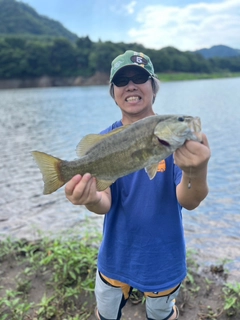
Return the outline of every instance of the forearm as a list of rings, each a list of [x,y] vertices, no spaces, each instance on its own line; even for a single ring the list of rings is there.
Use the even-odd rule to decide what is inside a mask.
[[[208,192],[207,175],[207,168],[205,168],[199,172],[197,176],[192,176],[183,172],[181,181],[179,185],[177,187],[177,197],[178,201],[182,206],[188,210],[192,210],[199,206],[199,205],[203,199],[207,196]]]

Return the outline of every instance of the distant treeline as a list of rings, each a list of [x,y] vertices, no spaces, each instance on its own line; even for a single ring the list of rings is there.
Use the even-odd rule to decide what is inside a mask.
[[[190,52],[182,52],[172,47],[167,47],[160,50],[148,49],[139,44],[134,43],[130,44],[123,43],[101,42],[93,42],[87,37],[78,38],[75,43],[63,38],[58,38],[46,41],[41,38],[41,41],[36,38],[13,36],[2,36],[0,39],[0,79],[27,78],[33,78],[43,76],[71,77],[80,76],[87,77],[99,72],[109,73],[111,61],[118,55],[129,49],[143,52],[150,56],[155,68],[155,73],[168,72],[210,73],[226,71],[235,72],[240,72],[240,57],[204,59],[201,55]]]

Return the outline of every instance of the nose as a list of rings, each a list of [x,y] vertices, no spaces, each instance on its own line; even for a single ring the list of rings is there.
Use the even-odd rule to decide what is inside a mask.
[[[132,90],[136,89],[136,84],[131,80],[130,79],[127,85],[127,90]]]

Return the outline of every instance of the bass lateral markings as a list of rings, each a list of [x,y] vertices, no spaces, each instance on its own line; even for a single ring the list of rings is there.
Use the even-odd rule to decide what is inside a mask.
[[[44,194],[49,194],[60,188],[76,174],[84,175],[85,173],[89,173],[96,178],[97,189],[101,191],[106,189],[119,178],[144,168],[150,179],[153,179],[158,171],[163,172],[167,169],[163,164],[159,167],[159,163],[173,153],[176,149],[180,147],[188,140],[201,141],[201,125],[200,118],[181,115],[155,115],[140,120],[130,125],[120,127],[104,135],[92,134],[88,135],[82,139],[77,147],[77,153],[79,159],[72,161],[65,161],[42,152],[37,151],[33,151],[32,154],[42,174],[44,183]]]

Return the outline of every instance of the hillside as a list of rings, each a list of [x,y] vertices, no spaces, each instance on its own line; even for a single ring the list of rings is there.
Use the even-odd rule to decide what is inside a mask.
[[[89,78],[94,78],[94,84],[99,83],[105,84],[107,80],[102,75],[108,75],[110,70],[110,62],[118,55],[129,49],[145,52],[151,58],[156,73],[167,73],[167,77],[173,73],[211,74],[224,72],[231,73],[240,72],[240,57],[239,50],[235,50],[225,46],[217,46],[197,52],[184,52],[172,47],[166,47],[159,50],[146,48],[140,43],[114,43],[110,41],[102,42],[92,42],[88,36],[80,38],[63,27],[61,23],[40,15],[31,7],[21,1],[11,0],[0,0],[0,82],[0,88],[11,87],[19,87],[57,85],[63,84],[59,79],[68,79],[66,85],[85,85]],[[207,60],[203,54],[207,54],[211,53],[215,57]],[[13,79],[13,85],[6,82]]]
[[[205,58],[207,59],[219,57],[220,58],[224,58],[235,57],[240,56],[240,50],[238,49],[234,49],[230,47],[223,45],[217,45],[207,49],[205,48],[195,51],[195,53],[199,53],[200,54]]]
[[[32,36],[54,38],[58,37],[62,37],[67,39],[71,41],[75,41],[78,36],[72,33],[65,28],[64,28],[62,24],[47,17],[40,15],[31,7],[23,2],[19,2],[15,0],[0,0],[0,35],[17,35]]]

